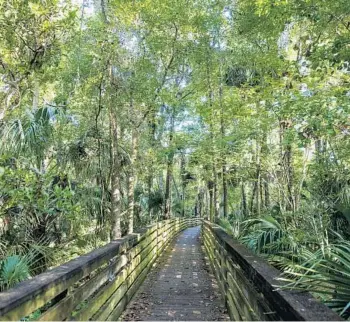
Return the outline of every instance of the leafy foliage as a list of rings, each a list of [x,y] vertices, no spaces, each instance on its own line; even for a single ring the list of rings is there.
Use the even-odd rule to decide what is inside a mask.
[[[349,28],[350,9],[347,0],[329,1],[218,0],[214,3],[203,1],[112,1],[76,2],[54,0],[28,2],[16,1],[0,1],[0,257],[3,262],[11,253],[20,256],[18,262],[32,252],[32,245],[40,249],[29,269],[31,275],[38,272],[160,219],[175,216],[200,216],[220,223],[229,233],[282,270],[289,270],[295,265],[302,266],[312,253],[319,253],[327,280],[333,272],[327,255],[334,245],[345,245],[350,236],[349,201],[350,162]],[[323,290],[328,288],[326,283],[319,287]]]
[[[328,305],[345,318],[349,318],[350,310],[349,312],[350,295],[349,291],[350,271],[350,242],[342,240],[337,243],[329,245],[325,254],[320,249],[313,253],[308,253],[299,264],[292,265],[285,273],[285,277],[281,279],[290,282],[285,287],[302,290],[307,290],[321,297],[325,302]]]

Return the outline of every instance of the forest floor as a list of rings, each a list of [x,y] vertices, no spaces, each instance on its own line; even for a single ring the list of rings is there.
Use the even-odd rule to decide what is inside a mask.
[[[151,271],[122,316],[120,320],[129,321],[134,320],[138,321],[145,320],[200,321],[229,320],[222,297],[219,292],[218,286],[207,261],[206,261],[200,238],[200,227],[193,227],[185,230],[170,244],[161,256],[157,266],[151,270]]]

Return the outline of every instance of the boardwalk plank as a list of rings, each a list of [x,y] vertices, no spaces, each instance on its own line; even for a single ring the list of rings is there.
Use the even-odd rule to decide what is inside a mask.
[[[193,227],[185,230],[172,242],[162,255],[156,268],[152,270],[141,287],[136,294],[134,298],[127,307],[121,319],[126,321],[133,320],[193,320],[197,321],[204,320],[229,320],[225,310],[225,304],[220,295],[216,280],[210,272],[210,269],[205,262],[200,239],[200,227]]]

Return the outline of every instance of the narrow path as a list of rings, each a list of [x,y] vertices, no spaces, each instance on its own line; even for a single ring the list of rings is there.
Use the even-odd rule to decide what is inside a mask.
[[[229,320],[224,304],[214,277],[205,261],[200,239],[200,227],[193,227],[185,230],[170,244],[161,256],[158,264],[149,274],[141,287],[136,294],[134,298],[127,307],[121,319],[127,321],[136,320],[140,321],[149,320],[167,320],[186,321],[193,320],[198,321]]]

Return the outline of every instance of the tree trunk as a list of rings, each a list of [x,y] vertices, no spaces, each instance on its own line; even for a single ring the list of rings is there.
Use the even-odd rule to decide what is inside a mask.
[[[151,157],[151,161],[148,168],[147,184],[148,198],[148,217],[151,222],[152,216],[152,190],[154,178],[154,170],[152,156]],[[156,117],[155,112],[151,112],[153,113],[150,113],[150,118],[148,121],[148,132],[151,149],[154,150],[156,149]]]
[[[209,201],[209,220],[213,222],[214,222],[215,218],[214,205],[214,185],[213,181],[209,181],[208,183]]]
[[[173,167],[173,163],[174,153],[172,150],[172,145],[175,120],[175,109],[173,106],[172,110],[170,122],[171,123],[170,127],[169,140],[169,146],[170,150],[168,155],[167,162],[166,184],[165,190],[164,207],[164,219],[168,219],[171,218],[171,183]]]
[[[269,188],[268,179],[268,175],[266,175],[264,179],[264,186],[265,202],[265,208],[268,209],[270,208],[270,197]]]
[[[260,181],[261,173],[260,175],[261,169],[260,158],[259,145],[257,140],[256,142],[256,153],[255,157],[256,161],[256,174],[253,186],[252,197],[251,195],[250,211],[252,212],[255,210],[257,214],[260,214],[261,209],[260,198],[260,190],[261,186]],[[255,201],[255,207],[254,204],[254,199]]]
[[[244,216],[246,216],[248,213],[247,204],[246,195],[244,185],[244,183],[242,179],[241,186],[242,202],[242,211]]]
[[[135,163],[137,158],[138,146],[138,134],[136,129],[133,129],[132,134],[132,146],[131,157],[130,168],[128,189],[128,234],[129,234],[133,233],[134,227],[134,214],[135,208],[134,189],[137,178],[136,177]]]
[[[225,150],[222,146],[221,150],[222,168],[222,178],[223,200],[223,214],[224,218],[226,218],[228,214],[228,199],[227,178],[227,170]],[[219,92],[220,106],[220,123],[221,141],[224,142],[225,136],[224,112],[223,99],[223,85],[221,81],[220,86]],[[221,75],[221,80],[223,76],[224,75]]]
[[[172,168],[172,160],[171,162],[168,158],[167,165],[166,184],[165,190],[164,207],[164,215],[163,213],[164,219],[169,219],[171,216],[171,188]]]
[[[111,149],[111,215],[112,219],[111,234],[111,239],[113,240],[121,237],[121,204],[120,181],[120,160],[118,150],[118,128],[116,115],[115,110],[111,107],[109,112],[110,120],[110,127]]]
[[[261,204],[260,200],[261,190],[261,170],[260,153],[260,149],[258,141],[256,143],[256,165],[257,169],[256,180],[256,189],[257,187],[256,194],[256,210],[258,215],[260,215],[261,211]]]
[[[286,148],[285,155],[285,166],[287,178],[288,197],[290,208],[290,210],[295,210],[295,206],[293,192],[293,174],[292,155],[292,148],[290,144],[288,144]]]
[[[153,176],[151,172],[148,176],[147,180],[147,184],[148,200],[148,208],[147,206],[148,213],[148,217],[151,222],[152,213],[151,215],[152,209],[152,205],[151,201],[152,195],[152,190]]]
[[[294,184],[293,183],[294,179],[293,168],[293,164],[292,147],[290,143],[286,143],[285,149],[283,149],[283,143],[284,135],[286,130],[291,127],[291,121],[287,120],[281,120],[280,123],[280,134],[282,157],[282,168],[284,175],[285,180],[285,184],[287,187],[287,202],[286,209],[294,211],[295,210],[295,206],[293,188]]]
[[[260,179],[261,185],[261,204],[265,209],[269,209],[270,205],[270,201],[269,184],[269,177],[268,173],[263,174],[265,175],[261,175]],[[260,158],[262,158],[268,154],[268,148],[267,135],[268,134],[264,133],[262,141],[261,150],[261,154]]]
[[[222,169],[222,178],[223,196],[223,216],[226,218],[228,215],[228,197],[227,178],[227,168],[225,162],[225,160]]]
[[[186,176],[185,170],[186,164],[185,157],[184,153],[182,153],[181,158],[181,163],[180,167],[181,171],[180,170],[181,175],[182,189],[181,202],[182,200],[182,207],[181,211],[182,213],[182,217],[186,216],[185,215],[185,196],[186,180]]]
[[[219,216],[219,211],[220,207],[219,200],[219,189],[218,180],[218,176],[216,168],[215,160],[214,159],[213,172],[213,194],[214,212],[214,221],[213,219],[214,223]]]
[[[212,193],[211,189],[208,189],[206,195],[206,200],[207,208],[206,206],[207,216],[207,220],[209,220],[210,221],[212,217]]]
[[[202,218],[203,216],[203,204],[204,194],[202,190],[201,191],[201,187],[198,192],[197,199],[197,213],[198,217]]]
[[[214,223],[219,214],[218,191],[218,180],[217,175],[216,154],[216,150],[214,134],[214,125],[213,123],[215,118],[213,105],[214,93],[211,82],[210,71],[211,63],[210,58],[210,52],[208,52],[208,57],[206,64],[206,77],[208,93],[208,101],[209,109],[211,113],[211,117],[209,126],[210,128],[210,137],[212,144],[211,158],[212,168],[212,180],[208,182],[209,193],[210,199],[210,220]]]

